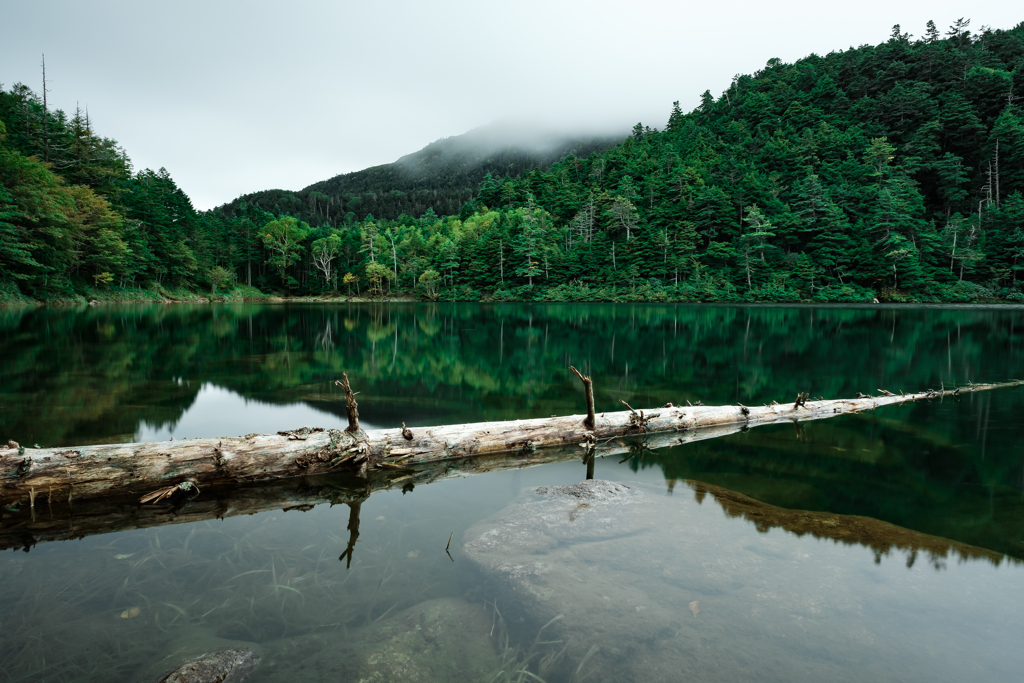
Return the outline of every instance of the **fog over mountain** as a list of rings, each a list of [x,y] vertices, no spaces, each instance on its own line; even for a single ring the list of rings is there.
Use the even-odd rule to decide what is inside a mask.
[[[555,129],[542,122],[517,122],[505,121],[477,128],[464,134],[440,139],[413,153],[404,155],[394,162],[336,176],[310,185],[299,191],[276,189],[248,193],[222,207],[230,216],[241,200],[277,215],[288,214],[298,216],[313,223],[347,216],[348,220],[360,220],[371,214],[376,218],[394,219],[403,214],[418,217],[431,208],[439,215],[458,214],[463,204],[472,198],[484,178],[489,174],[495,178],[514,177],[534,169],[544,170],[570,154],[585,158],[594,152],[603,152],[624,139],[628,133],[577,135]]]
[[[416,152],[402,156],[395,162],[411,169],[418,168],[435,160],[448,160],[459,158],[469,160],[490,156],[503,151],[516,150],[525,154],[544,156],[564,150],[565,156],[579,140],[608,140],[622,141],[630,131],[627,125],[615,131],[613,126],[597,128],[584,126],[557,128],[541,120],[523,120],[499,121],[475,128],[463,134],[439,139]]]

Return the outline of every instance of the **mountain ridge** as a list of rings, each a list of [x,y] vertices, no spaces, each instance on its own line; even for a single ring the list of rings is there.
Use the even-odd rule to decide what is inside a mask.
[[[581,157],[606,151],[623,140],[627,136],[596,133],[576,135],[527,123],[498,122],[473,129],[462,134],[441,138],[392,162],[338,175],[309,185],[297,191],[271,189],[246,194],[215,209],[231,216],[241,201],[277,215],[292,215],[312,224],[352,223],[370,215],[380,219],[392,220],[403,214],[418,217],[431,208],[438,215],[458,214],[464,204],[471,201],[483,179],[489,174],[494,177],[516,177],[533,170],[545,170],[570,155]]]

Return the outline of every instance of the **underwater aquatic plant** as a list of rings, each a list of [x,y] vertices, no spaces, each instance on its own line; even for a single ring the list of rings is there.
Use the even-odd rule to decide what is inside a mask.
[[[545,678],[565,654],[572,641],[571,637],[566,640],[542,641],[543,632],[551,625],[563,619],[563,615],[558,615],[541,627],[529,648],[524,652],[517,646],[512,646],[505,622],[498,609],[496,601],[491,604],[494,611],[494,620],[492,626],[492,637],[496,625],[499,631],[496,638],[500,651],[501,666],[483,680],[487,683],[523,683],[530,681],[545,683]],[[593,644],[581,660],[570,678],[570,683],[582,683],[593,671],[584,674],[583,670],[588,661],[598,652],[599,646]],[[542,646],[563,644],[561,649],[550,649],[547,654],[541,655]],[[530,670],[531,662],[537,658],[536,673]]]

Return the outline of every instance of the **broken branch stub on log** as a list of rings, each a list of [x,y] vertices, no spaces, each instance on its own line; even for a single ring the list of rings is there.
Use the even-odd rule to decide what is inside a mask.
[[[585,402],[587,414],[584,420],[584,425],[587,429],[594,430],[596,423],[596,419],[593,388],[593,383],[591,377],[582,375],[574,366],[570,366],[570,370],[580,379],[584,386],[585,396]]]
[[[355,399],[355,395],[350,386],[349,380],[346,373],[343,373],[343,381],[335,381],[336,385],[340,387],[344,390],[346,398],[346,408],[348,423],[347,431],[354,434],[360,432],[358,409],[358,405]]]
[[[783,422],[805,422],[897,404],[960,395],[960,389],[901,395],[803,402],[799,405],[666,407],[649,414],[621,411],[596,415],[593,429],[586,428],[584,415],[418,428],[414,433],[400,428],[369,431],[308,428],[272,435],[248,435],[243,437],[86,446],[72,449],[26,449],[23,455],[11,448],[0,450],[0,502],[28,504],[33,490],[40,497],[80,500],[93,497],[152,492],[188,481],[199,487],[269,480],[350,469],[363,470],[385,463],[415,464],[510,452],[529,454],[544,447],[592,443],[627,435],[688,432],[709,427],[741,425],[745,428]],[[972,385],[962,393],[1021,386],[1024,380],[1000,384]]]

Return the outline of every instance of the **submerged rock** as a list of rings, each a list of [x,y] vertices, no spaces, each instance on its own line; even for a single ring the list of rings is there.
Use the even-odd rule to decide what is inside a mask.
[[[245,681],[254,668],[259,664],[262,653],[261,647],[255,643],[223,638],[217,635],[214,629],[207,626],[190,626],[165,646],[166,655],[145,665],[134,674],[134,680],[173,683],[215,681],[219,683],[238,683]],[[216,678],[217,671],[221,672],[222,678]],[[209,677],[199,678],[200,673]],[[188,674],[194,669],[196,673]]]
[[[343,632],[322,632],[289,639],[268,645],[265,665],[259,680],[292,683],[308,681],[350,681],[354,683],[462,683],[479,682],[498,672],[501,664],[493,637],[493,617],[482,604],[472,604],[457,598],[440,598],[423,602],[384,620]]]
[[[883,635],[909,617],[940,608],[921,586],[921,576],[896,560],[880,576],[873,558],[875,547],[797,536],[784,530],[796,516],[840,541],[855,538],[865,519],[831,514],[786,511],[745,498],[742,520],[724,503],[702,502],[707,487],[694,483],[696,500],[678,492],[672,497],[641,484],[627,486],[601,480],[526,490],[504,510],[466,530],[463,552],[477,576],[473,582],[482,599],[496,603],[515,642],[526,648],[531,642],[550,643],[536,653],[535,663],[549,656],[546,681],[641,682],[692,680],[711,681],[849,681],[891,677],[893,671],[935,671],[935,661],[920,644]],[[975,609],[967,596],[942,603],[941,612],[969,614]],[[941,540],[904,530],[910,547],[942,548]],[[927,643],[936,652],[958,648],[954,641]],[[942,672],[963,674],[961,662],[951,661]]]
[[[260,662],[260,656],[256,651],[245,648],[236,648],[215,651],[188,662],[172,672],[159,679],[158,683],[245,683]]]
[[[412,608],[398,617],[374,629],[361,660],[359,683],[381,683],[400,680],[404,683],[462,681],[479,681],[495,671],[498,664],[494,644],[488,635],[492,625],[483,605],[475,605],[453,598],[426,601]]]

